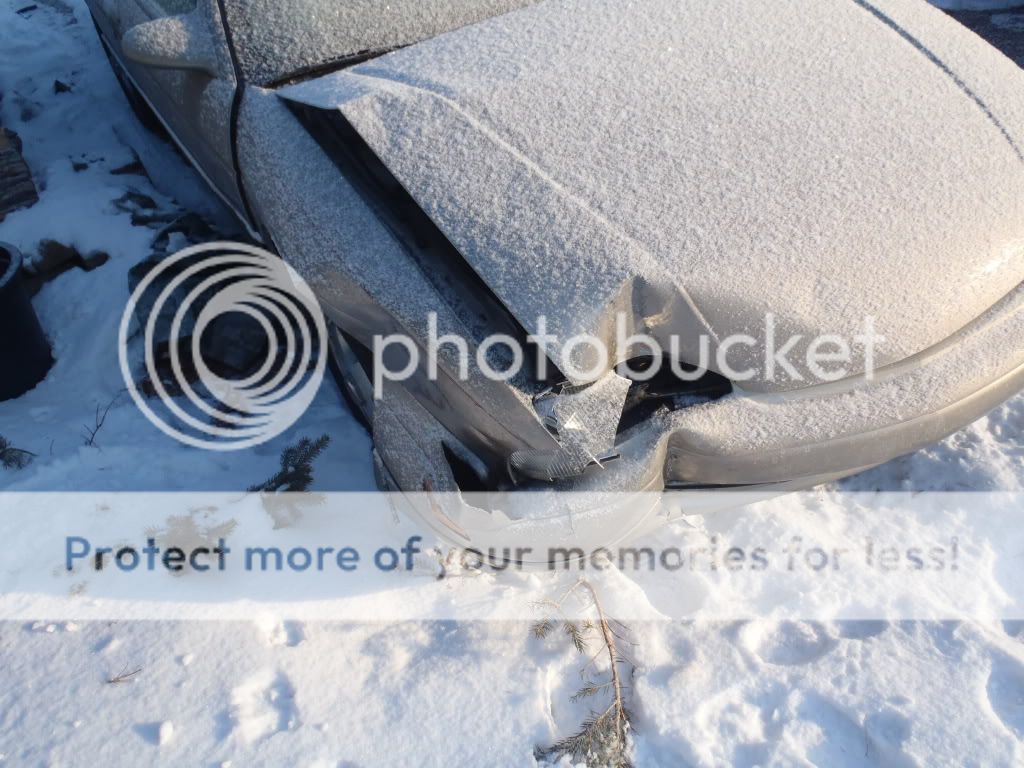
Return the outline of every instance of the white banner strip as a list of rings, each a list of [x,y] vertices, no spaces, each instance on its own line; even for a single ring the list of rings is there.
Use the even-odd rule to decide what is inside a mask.
[[[451,495],[130,493],[0,494],[0,619],[39,620],[141,619],[250,619],[263,613],[283,618],[365,621],[443,619],[534,620],[540,603],[566,614],[584,613],[588,606],[572,585],[585,578],[600,592],[607,611],[622,620],[771,618],[809,620],[1024,619],[1024,493],[845,494],[820,491],[768,499],[733,493],[686,492],[636,495],[497,494],[481,499]]]

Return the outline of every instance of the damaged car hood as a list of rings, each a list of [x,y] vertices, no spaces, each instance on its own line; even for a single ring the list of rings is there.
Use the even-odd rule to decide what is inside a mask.
[[[341,113],[525,329],[550,333],[549,354],[556,361],[566,340],[581,333],[602,337],[613,351],[609,366],[637,352],[616,347],[616,313],[628,318],[628,330],[664,340],[678,335],[680,358],[695,363],[701,333],[715,346],[730,335],[747,334],[765,346],[767,315],[780,338],[829,334],[855,340],[869,319],[880,338],[878,365],[905,359],[950,337],[1024,280],[1024,70],[924,2],[837,0],[813,3],[551,0],[278,92],[287,100]],[[815,382],[799,365],[797,378],[757,376],[741,386],[754,391],[786,390]]]

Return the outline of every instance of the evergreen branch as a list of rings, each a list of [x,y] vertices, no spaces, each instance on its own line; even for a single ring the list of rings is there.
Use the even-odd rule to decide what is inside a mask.
[[[29,451],[17,448],[12,445],[4,438],[0,436],[0,464],[5,469],[22,469],[29,465],[37,455]]]
[[[587,648],[586,639],[583,632],[578,625],[573,622],[566,621],[564,624],[564,629],[566,633],[571,639],[578,653],[583,653]]]
[[[555,605],[559,607],[576,589],[583,588],[589,593],[593,609],[597,615],[596,621],[588,620],[578,623],[567,619],[563,621],[563,630],[572,640],[577,651],[582,653],[586,647],[586,635],[592,630],[598,630],[603,645],[590,657],[580,673],[585,683],[570,699],[574,702],[593,697],[607,690],[611,690],[611,701],[603,713],[591,712],[577,733],[562,739],[549,747],[536,750],[537,759],[570,757],[573,763],[585,763],[592,768],[633,768],[628,755],[632,716],[625,706],[623,692],[625,688],[618,665],[632,663],[631,680],[636,665],[616,648],[616,640],[622,637],[612,626],[628,631],[621,623],[607,617],[595,589],[587,580],[580,579]],[[607,655],[609,680],[603,683],[587,680],[587,671],[603,653]],[[554,627],[552,620],[546,619],[534,626],[535,635],[539,626],[543,628],[542,638]]]
[[[330,437],[325,434],[314,440],[304,437],[298,443],[283,450],[280,459],[280,470],[265,482],[249,487],[248,492],[265,493],[292,492],[306,492],[313,483],[313,462],[320,456],[330,443]]]
[[[531,627],[531,631],[534,636],[539,639],[543,639],[547,637],[553,627],[553,622],[549,619],[544,619],[544,620],[537,622]]]

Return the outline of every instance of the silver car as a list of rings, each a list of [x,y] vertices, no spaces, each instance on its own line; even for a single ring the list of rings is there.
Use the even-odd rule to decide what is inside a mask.
[[[334,329],[334,353],[349,395],[372,429],[380,481],[405,491],[483,491],[516,487],[615,492],[677,488],[790,489],[852,474],[940,439],[981,416],[1024,386],[1024,70],[924,0],[825,0],[815,3],[673,0],[389,0],[88,0],[103,41],[136,106],[148,106],[253,236],[290,262],[313,286]],[[508,357],[518,342],[529,360],[509,376],[491,376],[483,362]],[[414,346],[382,342],[401,335]]]

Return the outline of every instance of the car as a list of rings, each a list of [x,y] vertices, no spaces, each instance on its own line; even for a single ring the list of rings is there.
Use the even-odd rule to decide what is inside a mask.
[[[834,0],[819,3],[671,0],[394,0],[388,4],[269,0],[89,0],[101,38],[134,101],[148,106],[255,239],[285,258],[313,287],[332,328],[332,348],[349,396],[371,428],[380,484],[407,492],[485,492],[519,489],[593,493],[715,489],[773,492],[813,486],[864,470],[932,443],[974,421],[1024,387],[1024,70],[924,0]],[[469,523],[441,519],[436,527],[472,540]]]

